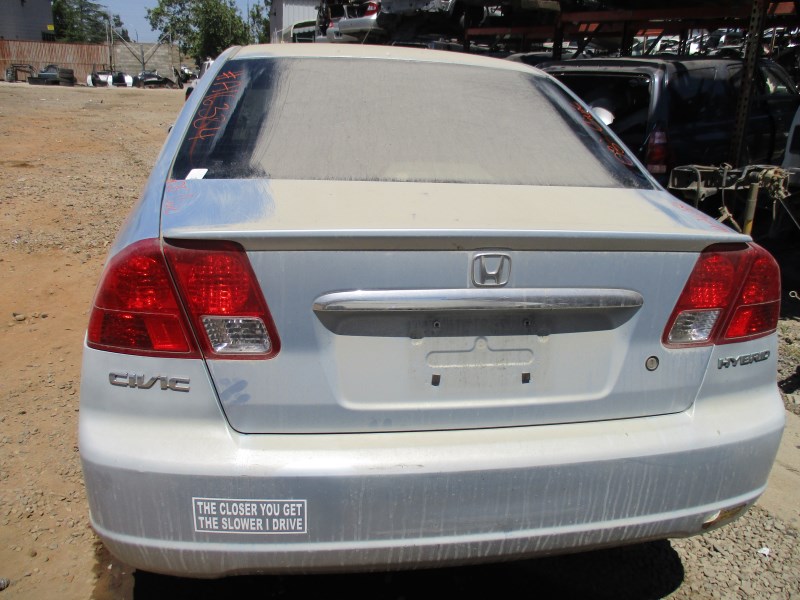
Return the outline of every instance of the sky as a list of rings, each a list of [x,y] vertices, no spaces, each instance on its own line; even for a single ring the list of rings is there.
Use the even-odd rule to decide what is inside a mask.
[[[158,38],[157,32],[152,31],[146,17],[146,8],[154,8],[158,4],[157,0],[94,0],[99,4],[106,7],[113,14],[120,14],[124,27],[128,30],[130,37],[133,41],[146,42],[156,42]],[[239,9],[240,14],[245,17],[247,13],[247,7],[258,2],[258,0],[235,0],[235,4]]]

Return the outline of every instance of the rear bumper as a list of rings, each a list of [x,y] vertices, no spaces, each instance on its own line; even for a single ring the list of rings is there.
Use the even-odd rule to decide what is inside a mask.
[[[188,419],[151,423],[91,409],[81,411],[81,450],[93,525],[110,550],[122,560],[142,569],[171,574],[211,577],[237,573],[379,569],[459,563],[569,551],[700,533],[704,522],[717,510],[754,502],[764,489],[783,429],[784,413],[776,390],[754,399],[751,394],[701,401],[688,413],[609,422],[483,430],[386,434],[310,435],[239,435],[217,419]],[[258,516],[269,500],[287,521],[282,525]],[[198,498],[213,505],[217,521],[198,521]]]

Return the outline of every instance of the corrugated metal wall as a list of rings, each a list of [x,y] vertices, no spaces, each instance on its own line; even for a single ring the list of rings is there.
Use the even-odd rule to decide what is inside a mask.
[[[12,64],[28,64],[39,70],[51,64],[55,64],[63,68],[70,68],[74,70],[75,77],[79,83],[85,83],[87,75],[91,73],[94,65],[102,66],[109,63],[109,54],[107,45],[74,44],[45,42],[34,42],[7,40],[0,40],[0,79],[8,66]],[[25,75],[20,74],[20,78],[24,79]]]
[[[319,5],[322,0],[286,0],[282,2],[278,1],[273,4],[274,15],[270,25],[271,29],[271,40],[280,44],[282,31],[298,22],[309,21],[313,21],[316,19],[317,11],[315,7]]]

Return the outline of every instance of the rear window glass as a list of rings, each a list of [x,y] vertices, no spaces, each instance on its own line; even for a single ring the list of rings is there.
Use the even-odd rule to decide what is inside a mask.
[[[720,120],[729,120],[733,118],[736,100],[736,95],[732,89],[730,80],[725,77],[717,77],[717,70],[713,67],[685,71],[677,71],[668,82],[670,123],[674,126],[692,126],[698,123]]]
[[[651,98],[652,77],[642,74],[578,73],[557,73],[553,74],[586,102],[630,148],[637,149],[643,143],[648,131],[649,109]]]
[[[234,59],[216,77],[197,110],[177,156],[172,176],[182,180],[195,168],[207,178],[265,178],[278,179],[469,183],[608,187],[651,187],[646,177],[590,115],[549,80],[526,73],[457,65],[378,59],[322,58]]]

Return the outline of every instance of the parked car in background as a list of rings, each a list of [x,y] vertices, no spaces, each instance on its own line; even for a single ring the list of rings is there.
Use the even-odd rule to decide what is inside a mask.
[[[792,122],[784,157],[782,167],[789,172],[789,183],[790,187],[793,192],[800,190],[800,110],[799,108]]]
[[[330,2],[323,0],[318,7],[316,22],[319,33],[314,40],[318,42],[325,42],[330,41],[327,36],[327,31],[337,23],[340,19],[345,17],[347,9],[346,4],[338,2]]]
[[[133,87],[134,78],[126,73],[109,69],[101,69],[99,70],[94,70],[91,74],[87,76],[87,86],[94,87]]]
[[[547,64],[541,67],[562,82],[598,112],[602,112],[611,128],[661,182],[665,182],[670,171],[674,166],[690,164],[717,165],[728,161],[738,96],[742,75],[742,62],[738,60],[695,58],[616,58],[567,61]],[[785,71],[774,63],[762,60],[758,65],[750,114],[746,131],[745,163],[781,164],[791,121],[800,103],[800,95]]]
[[[782,66],[792,78],[796,85],[800,83],[800,45],[792,45],[776,50],[774,55],[773,60]]]
[[[719,29],[710,33],[706,39],[705,44],[708,49],[711,50],[726,46],[743,46],[746,37],[744,32],[737,29]]]
[[[138,569],[191,576],[434,566],[566,552],[702,533],[736,519],[763,493],[780,441],[785,415],[775,378],[780,290],[778,265],[765,250],[663,191],[586,106],[545,73],[522,64],[460,53],[370,45],[278,44],[229,49],[215,61],[172,128],[142,197],[113,244],[91,308],[81,376],[80,451],[93,528],[113,554]],[[476,115],[491,115],[490,127],[474,127]]]
[[[380,2],[368,1],[360,4],[348,5],[341,5],[345,12],[340,18],[331,21],[326,33],[329,42],[362,43],[366,41],[374,42],[380,40],[385,34],[384,30],[379,26],[378,21],[381,8]]]
[[[27,82],[32,85],[49,85],[74,86],[76,82],[73,69],[59,67],[59,65],[51,64],[36,73],[36,75],[28,75]]]
[[[185,95],[185,99],[188,99],[189,97],[200,82],[200,81],[208,70],[210,69],[214,62],[214,60],[208,57],[201,65],[198,72],[197,77],[192,79],[186,84]]]
[[[141,72],[133,78],[133,85],[140,88],[167,88],[172,89],[183,86],[182,82],[179,79],[177,83],[172,79],[159,75],[158,70],[154,71],[146,70]]]

